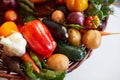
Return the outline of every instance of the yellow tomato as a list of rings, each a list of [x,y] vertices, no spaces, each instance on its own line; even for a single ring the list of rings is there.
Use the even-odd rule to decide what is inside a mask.
[[[88,7],[88,0],[66,0],[66,2],[67,8],[71,11],[77,11],[81,12],[85,11]]]

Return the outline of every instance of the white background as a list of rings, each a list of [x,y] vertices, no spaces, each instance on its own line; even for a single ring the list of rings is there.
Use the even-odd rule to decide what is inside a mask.
[[[70,73],[67,74],[64,80],[120,80],[120,34],[118,35],[114,35],[106,36],[102,37],[102,42],[101,46],[97,49],[95,49],[92,53],[91,57],[86,60],[81,66]],[[119,8],[115,6],[111,6],[114,7],[114,15],[110,15],[108,22],[107,28],[104,30],[107,32],[120,32],[120,8]]]

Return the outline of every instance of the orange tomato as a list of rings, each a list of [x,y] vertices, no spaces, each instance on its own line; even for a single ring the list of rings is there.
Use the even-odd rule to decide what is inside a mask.
[[[19,18],[18,17],[17,13],[13,10],[7,10],[4,15],[5,20],[8,21],[15,21]]]
[[[51,19],[52,17],[52,20],[56,22],[61,23],[64,21],[65,17],[64,13],[60,10],[55,10],[52,14]]]
[[[0,36],[2,36],[6,37],[13,33],[14,32],[18,32],[18,30],[17,26],[14,22],[10,21],[6,21],[8,22],[3,23],[0,28]]]

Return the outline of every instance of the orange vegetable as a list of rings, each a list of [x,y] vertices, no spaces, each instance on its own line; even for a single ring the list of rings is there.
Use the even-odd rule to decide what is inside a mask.
[[[20,57],[24,62],[31,62],[32,64],[33,69],[37,72],[40,73],[40,69],[38,67],[32,59],[28,53],[25,53],[24,55]]]
[[[52,17],[52,20],[59,23],[63,23],[63,22],[65,18],[65,17],[64,13],[60,10],[55,10],[52,14],[51,19]]]
[[[100,20],[98,16],[88,16],[85,21],[85,27],[88,28],[94,28],[95,29],[99,27],[100,25]]]
[[[17,26],[14,22],[10,21],[6,21],[8,22],[3,23],[0,28],[0,36],[2,36],[6,37],[13,33],[14,32],[18,32],[18,30]]]
[[[13,10],[7,10],[4,15],[5,20],[8,21],[15,21],[19,18],[18,17],[17,13]]]
[[[114,33],[109,32],[99,31],[102,36],[112,35],[116,34],[120,34],[120,33],[118,33],[112,32]],[[83,29],[85,30],[82,29],[80,30],[79,30],[81,34],[83,34],[88,30]]]
[[[120,34],[120,33],[114,33],[108,32],[100,31],[101,35],[103,36],[116,34]]]
[[[66,2],[67,8],[71,11],[77,11],[81,12],[85,11],[88,7],[88,0],[66,0]]]

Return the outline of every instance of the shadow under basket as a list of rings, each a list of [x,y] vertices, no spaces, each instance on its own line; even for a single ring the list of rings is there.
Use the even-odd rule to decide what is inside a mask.
[[[7,69],[7,65],[6,67],[0,58],[0,78],[4,78],[10,80],[26,80],[26,78],[16,73],[14,75],[13,73],[8,71]],[[86,47],[87,54],[86,55],[81,61],[71,62],[70,63],[69,68],[65,71],[68,73],[69,73],[78,68],[84,61],[90,57],[92,50],[91,49],[87,49]],[[100,29],[97,30],[104,31],[107,25],[108,20],[109,16],[107,17],[106,18],[103,22],[103,23],[100,28]],[[1,54],[1,50],[0,52]],[[0,46],[0,48],[1,48],[1,47]]]

